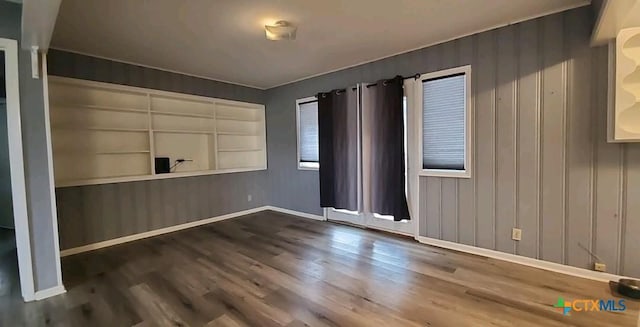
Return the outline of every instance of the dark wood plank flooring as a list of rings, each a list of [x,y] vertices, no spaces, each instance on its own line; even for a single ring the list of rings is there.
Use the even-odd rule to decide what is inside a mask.
[[[573,312],[567,317],[553,306],[561,295],[566,300],[588,298],[613,298],[607,284],[568,276],[500,261],[422,245],[408,239],[347,226],[309,220],[272,212],[265,212],[65,258],[62,266],[67,294],[37,302],[25,304],[21,302],[14,268],[0,269],[0,277],[15,279],[0,298],[0,326],[335,326],[637,326],[639,303],[628,299],[626,312]]]

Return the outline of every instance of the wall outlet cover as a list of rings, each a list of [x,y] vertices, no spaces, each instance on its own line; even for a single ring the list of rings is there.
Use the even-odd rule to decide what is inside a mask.
[[[594,269],[595,271],[606,272],[606,264],[602,263],[601,263],[596,262],[595,264],[594,262]]]
[[[513,228],[512,233],[512,239],[518,241],[520,241],[522,238],[522,230],[517,228]]]

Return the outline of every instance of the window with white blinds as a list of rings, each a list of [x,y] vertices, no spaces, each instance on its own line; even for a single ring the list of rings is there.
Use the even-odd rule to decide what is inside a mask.
[[[467,66],[460,69],[448,70],[444,72],[428,74],[421,78],[422,96],[422,166],[423,170],[442,176],[447,176],[448,172],[453,173],[452,177],[468,177],[469,152],[467,146],[468,132],[467,114],[468,116],[467,99],[468,75]]]
[[[309,99],[302,99],[297,101],[298,135],[298,168],[318,168],[319,166],[318,160],[319,152],[318,125],[318,104],[316,99],[313,98]]]

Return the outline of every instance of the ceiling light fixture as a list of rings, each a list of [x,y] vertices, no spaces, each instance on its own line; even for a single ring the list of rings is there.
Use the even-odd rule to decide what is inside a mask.
[[[274,41],[283,40],[295,40],[296,37],[297,27],[293,25],[289,22],[281,20],[276,22],[272,25],[265,25],[265,31],[267,40],[276,40]]]

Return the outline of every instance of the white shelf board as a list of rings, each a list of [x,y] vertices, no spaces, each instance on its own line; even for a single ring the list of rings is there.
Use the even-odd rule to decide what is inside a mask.
[[[224,149],[219,149],[218,152],[253,152],[262,151],[262,149],[260,148],[236,148],[234,149],[230,148],[226,149],[222,148]]]
[[[103,106],[93,105],[71,104],[51,104],[52,107],[69,109],[74,110],[84,109],[97,110],[106,111],[138,113],[142,113],[147,114],[148,110],[144,109],[126,108],[117,107]]]
[[[259,122],[262,120],[256,119],[246,119],[229,116],[217,115],[216,118],[218,120],[234,121],[243,122],[249,122],[254,123]]]
[[[188,113],[171,112],[165,111],[156,111],[152,110],[151,113],[154,115],[177,116],[184,117],[205,118],[203,119],[215,119],[213,115],[196,114]]]
[[[239,132],[217,132],[218,135],[227,135],[244,136],[259,136],[259,135],[255,133]]]
[[[55,130],[88,131],[103,131],[126,132],[144,132],[146,133],[150,130],[146,129],[123,128],[98,127],[83,127],[61,126],[53,126],[52,129]]]
[[[140,154],[151,153],[149,152],[151,151],[147,150],[115,151],[71,151],[57,150],[59,151],[55,151],[55,153],[65,155],[117,155],[136,154]]]
[[[157,130],[159,129],[153,129],[155,130],[151,130],[155,133],[164,133],[183,134],[214,134],[214,132],[212,131],[205,131],[185,130],[177,130],[163,129]]]
[[[71,78],[56,76],[49,76],[49,82],[60,84],[106,89],[110,91],[119,91],[131,94],[132,93],[147,94],[153,96],[153,95],[164,97],[202,102],[207,104],[222,105],[241,109],[258,110],[264,108],[263,104],[215,98],[209,97],[161,90],[108,83]]]
[[[253,111],[260,110],[262,105],[245,102],[241,102],[225,100],[224,101],[220,100],[215,100],[216,110],[220,109],[223,110],[230,108],[233,108],[233,110],[239,109],[240,110],[248,110]],[[220,107],[220,105],[222,106],[224,107]]]
[[[266,170],[266,166],[261,167],[249,167],[233,169],[224,169],[200,171],[184,172],[172,173],[149,175],[129,176],[102,178],[76,180],[56,181],[56,188],[65,187],[105,184],[116,183],[142,181],[165,179],[198,176],[211,175],[257,171]]]

